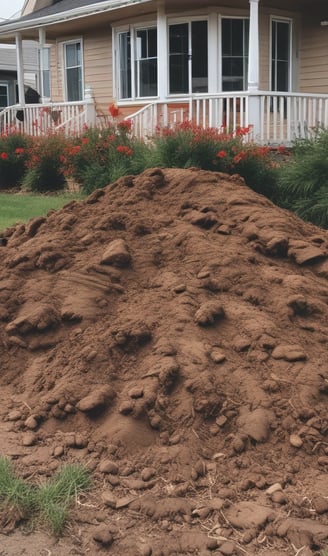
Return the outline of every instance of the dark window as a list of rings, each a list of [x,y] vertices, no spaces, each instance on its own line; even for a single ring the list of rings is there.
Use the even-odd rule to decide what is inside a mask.
[[[222,31],[222,36],[221,40],[222,48],[222,91],[233,91],[246,90],[247,86],[248,56],[249,26],[249,19],[235,19],[223,18],[221,27]]]

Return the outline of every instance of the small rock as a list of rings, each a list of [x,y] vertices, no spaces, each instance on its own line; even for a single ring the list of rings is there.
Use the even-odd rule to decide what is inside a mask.
[[[107,477],[108,482],[114,487],[118,486],[120,484],[120,480],[118,476],[116,475],[108,474]]]
[[[155,469],[153,468],[147,467],[149,468],[144,468],[141,473],[141,479],[144,481],[148,481],[154,477],[156,473]]]
[[[22,438],[22,442],[23,446],[32,446],[36,443],[37,439],[37,437],[35,433],[33,432],[28,432],[24,434]]]
[[[220,552],[225,556],[230,556],[235,554],[235,547],[234,543],[229,541],[224,541],[219,547]]]
[[[118,473],[119,469],[116,463],[111,460],[104,460],[100,463],[99,467],[99,471],[103,473],[115,475],[119,474]]]
[[[113,543],[114,539],[107,526],[102,525],[98,527],[97,528],[93,534],[93,539],[97,542],[105,546],[109,546]]]
[[[237,437],[233,440],[232,447],[233,451],[236,453],[242,453],[245,449],[245,444],[241,437]]]
[[[107,490],[105,491],[103,491],[101,495],[102,500],[105,505],[111,508],[116,508],[117,501],[115,497],[113,495],[111,491]]]
[[[279,483],[274,483],[274,484],[267,488],[265,492],[269,495],[271,495],[275,492],[284,490],[282,489],[282,485]]]
[[[133,412],[134,406],[134,404],[131,399],[126,401],[122,402],[119,408],[119,412],[124,415],[127,415]]]
[[[76,433],[75,436],[75,447],[81,449],[86,447],[88,443],[88,440],[80,433]]]
[[[38,422],[37,420],[34,416],[30,416],[25,420],[24,425],[28,428],[32,430],[35,430],[38,426]]]
[[[8,414],[7,419],[9,421],[17,421],[21,419],[22,418],[22,414],[21,412],[17,410],[13,410]]]
[[[303,440],[302,439],[299,435],[295,434],[291,434],[289,438],[289,441],[292,446],[296,448],[300,448],[303,444]]]
[[[318,464],[321,465],[328,465],[328,456],[322,456],[318,457]]]
[[[312,504],[316,512],[316,513],[320,515],[325,513],[328,512],[328,499],[324,497],[321,496],[313,499],[312,500]]]
[[[224,310],[222,306],[219,302],[207,302],[202,304],[195,314],[195,322],[200,326],[209,326],[214,324],[220,320],[224,318],[225,314]]]
[[[64,453],[64,447],[62,446],[56,446],[53,451],[54,458],[55,457],[61,457]]]
[[[128,395],[132,398],[136,398],[135,399],[143,397],[144,393],[144,391],[143,387],[141,387],[135,386],[128,391]]]
[[[140,556],[152,556],[153,553],[152,548],[153,547],[149,546],[150,545],[140,546],[138,554],[140,554]]]
[[[111,265],[115,266],[119,268],[124,268],[130,266],[131,262],[131,256],[130,256],[126,242],[122,239],[116,239],[111,242],[103,254],[101,260],[101,264]]]
[[[180,284],[176,285],[173,289],[176,294],[182,293],[186,291],[186,285],[184,284]]]
[[[112,388],[105,386],[94,391],[87,396],[81,399],[77,405],[78,409],[83,412],[88,412],[101,409],[108,405],[109,401],[114,398],[115,394]]]
[[[274,491],[271,496],[271,500],[275,503],[282,504],[286,504],[287,502],[287,497],[284,492],[280,491]]]
[[[223,351],[219,349],[213,349],[210,354],[210,356],[213,362],[217,364],[219,364],[226,360],[226,357]]]
[[[170,445],[174,445],[179,444],[180,440],[181,442],[181,438],[180,433],[179,435],[178,433],[174,435],[169,438],[169,443]]]

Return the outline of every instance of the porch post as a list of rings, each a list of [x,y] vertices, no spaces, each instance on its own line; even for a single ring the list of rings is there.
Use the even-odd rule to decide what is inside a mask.
[[[39,81],[40,89],[39,93],[41,94],[41,103],[45,103],[50,101],[50,98],[44,96],[44,71],[49,68],[45,68],[44,52],[46,41],[46,36],[45,29],[40,27],[39,32]]]
[[[249,112],[248,123],[253,125],[253,138],[258,140],[260,132],[260,100],[258,92],[259,90],[259,18],[258,14],[259,10],[259,0],[249,0],[250,6],[249,42],[248,65],[248,81],[249,103]]]
[[[162,103],[166,103],[168,90],[168,56],[167,39],[166,16],[163,2],[159,2],[157,9],[157,53],[158,75],[158,98]],[[163,111],[163,115],[162,120],[159,114],[160,123],[167,126],[167,111],[165,106],[163,106],[160,115]]]
[[[22,38],[20,33],[17,33],[15,37],[16,47],[17,72],[18,92],[18,99],[20,106],[25,107],[25,100],[24,77],[23,53],[22,44]]]

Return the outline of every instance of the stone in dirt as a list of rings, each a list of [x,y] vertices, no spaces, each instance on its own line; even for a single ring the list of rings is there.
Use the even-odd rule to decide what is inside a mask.
[[[114,556],[160,555],[180,556],[212,553],[293,556],[298,549],[319,553],[327,547],[328,379],[327,368],[328,306],[328,232],[306,223],[249,189],[240,178],[193,169],[151,169],[138,176],[128,176],[80,201],[73,201],[60,210],[3,231],[0,276],[0,438],[2,454],[10,457],[18,474],[33,484],[52,476],[65,463],[79,463],[92,470],[93,488],[75,499],[67,531],[55,544],[37,531],[22,542],[16,516],[0,515],[0,529],[16,531],[1,538],[1,550],[17,556],[48,552],[61,556],[109,551]]]

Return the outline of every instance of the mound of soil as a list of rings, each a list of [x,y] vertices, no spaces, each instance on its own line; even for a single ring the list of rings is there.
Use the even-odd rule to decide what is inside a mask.
[[[102,551],[121,556],[218,555],[314,555],[328,546],[328,382],[327,359],[328,325],[328,233],[277,207],[248,188],[240,177],[197,170],[151,169],[136,177],[125,177],[81,202],[72,202],[62,209],[5,231],[1,241],[0,300],[1,379],[0,426],[1,452],[14,460],[18,474],[34,481],[50,474],[65,462],[81,462],[92,470],[95,488],[77,501],[66,536],[58,542],[37,532],[27,537],[23,550],[19,522],[2,515],[0,542],[4,554],[94,554]]]

